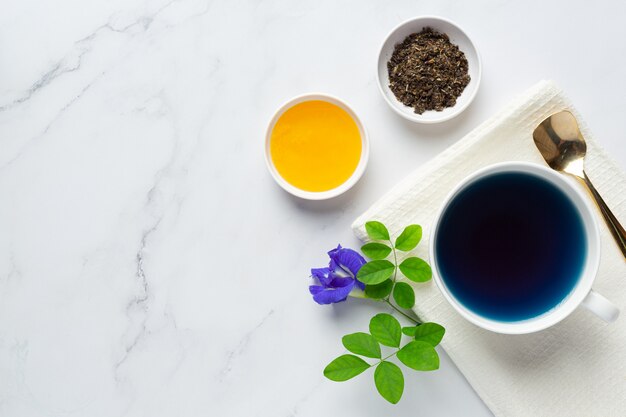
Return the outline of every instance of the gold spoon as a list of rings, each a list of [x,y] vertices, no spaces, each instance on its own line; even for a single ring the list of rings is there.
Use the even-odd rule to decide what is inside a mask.
[[[543,157],[551,168],[572,175],[582,181],[590,191],[601,211],[606,222],[622,253],[626,259],[626,231],[611,211],[590,181],[584,170],[584,159],[586,152],[586,143],[580,131],[575,117],[568,111],[561,111],[545,119],[533,132],[533,138],[536,145]]]

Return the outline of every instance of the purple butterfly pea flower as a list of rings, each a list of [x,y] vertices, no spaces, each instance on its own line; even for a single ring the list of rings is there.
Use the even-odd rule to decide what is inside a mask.
[[[310,285],[309,290],[313,297],[314,301],[320,304],[329,304],[344,301],[355,286],[363,290],[366,286],[356,279],[357,274],[360,269],[366,262],[364,258],[357,252],[351,249],[343,248],[340,245],[328,252],[330,259],[329,266],[325,268],[315,268],[311,269],[311,273],[312,277],[318,280],[321,285]]]

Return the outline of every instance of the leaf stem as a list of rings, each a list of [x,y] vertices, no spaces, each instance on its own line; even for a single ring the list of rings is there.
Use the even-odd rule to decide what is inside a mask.
[[[397,312],[404,316],[407,319],[417,325],[422,324],[418,319],[413,318],[402,311],[392,303],[390,301],[388,298],[383,299],[384,303],[385,302],[392,308]]]
[[[389,355],[383,358],[379,359],[379,361],[373,364],[369,364],[369,368],[373,367],[378,365],[384,361],[397,354],[400,349],[401,348],[399,348]]]
[[[390,238],[389,241],[389,242],[392,249],[394,260],[394,267],[395,265],[394,271],[393,282],[395,285],[397,274],[398,266],[396,250],[394,245],[391,240]]]
[[[417,325],[421,324],[421,321],[413,318],[408,315],[395,306],[389,299],[390,295],[383,299],[384,303],[385,302],[392,308],[397,312],[402,315],[407,319]],[[395,269],[394,267],[393,285],[395,285],[397,276],[398,266],[397,255],[395,247],[391,239],[388,239],[389,242],[392,249],[394,259],[394,263]]]
[[[389,355],[384,358],[381,359],[379,363],[384,361],[389,358],[397,354],[400,349],[399,347],[398,349]]]

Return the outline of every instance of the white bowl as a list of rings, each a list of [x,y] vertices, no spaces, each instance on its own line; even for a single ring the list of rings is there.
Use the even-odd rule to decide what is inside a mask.
[[[283,104],[272,117],[268,126],[265,139],[265,158],[266,164],[274,180],[285,190],[293,195],[304,199],[313,200],[323,200],[335,197],[347,191],[360,179],[366,167],[369,157],[369,140],[365,129],[361,121],[349,105],[343,101],[331,95],[319,93],[308,93],[296,97]],[[330,190],[319,192],[313,192],[300,189],[287,182],[279,173],[273,163],[270,150],[271,133],[277,121],[285,111],[299,103],[313,100],[319,100],[328,102],[337,105],[349,114],[353,119],[357,125],[360,134],[362,146],[360,160],[355,170],[349,178],[343,183],[337,187]]]
[[[382,95],[393,110],[404,118],[415,122],[429,124],[436,123],[448,120],[458,115],[471,103],[475,96],[481,80],[481,62],[479,53],[469,37],[458,25],[444,18],[432,16],[423,16],[414,18],[403,22],[391,31],[383,43],[378,57],[377,80]],[[468,71],[471,79],[454,106],[446,108],[442,111],[427,111],[420,115],[414,112],[414,109],[405,105],[396,99],[394,93],[390,90],[387,63],[391,58],[395,45],[402,42],[410,34],[422,31],[425,27],[429,27],[437,31],[448,35],[452,43],[457,45],[465,55],[468,61]]]

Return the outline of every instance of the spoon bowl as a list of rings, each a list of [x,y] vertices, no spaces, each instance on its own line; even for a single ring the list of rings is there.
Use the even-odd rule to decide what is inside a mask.
[[[550,167],[558,171],[564,171],[573,175],[582,176],[583,164],[583,160],[586,154],[586,143],[578,127],[575,117],[569,111],[563,111],[553,115],[542,122],[535,130],[533,136],[535,144]]]
[[[584,170],[584,160],[587,149],[585,140],[581,133],[576,119],[570,111],[562,111],[552,115],[544,120],[533,132],[533,139],[537,148],[547,163],[552,169],[570,174],[585,184],[600,209],[605,221],[625,258],[626,258],[626,232],[591,182]]]

